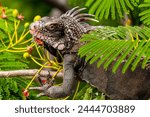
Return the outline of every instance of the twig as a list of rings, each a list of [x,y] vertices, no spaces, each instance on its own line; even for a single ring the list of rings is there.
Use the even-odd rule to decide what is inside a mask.
[[[27,70],[19,70],[5,71],[0,71],[0,78],[16,77],[21,76],[34,76],[38,70],[39,69],[31,69]],[[47,77],[45,76],[49,76],[49,73],[52,77],[54,75],[56,71],[50,71],[50,72],[46,70],[42,70],[40,73],[40,76]],[[56,77],[58,78],[62,78],[63,76],[62,72],[59,72]]]

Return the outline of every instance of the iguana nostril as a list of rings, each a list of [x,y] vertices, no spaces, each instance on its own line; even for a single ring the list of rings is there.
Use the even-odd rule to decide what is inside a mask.
[[[29,28],[29,30],[36,30],[37,28],[38,27],[34,24],[36,23],[32,23]]]
[[[38,29],[36,25],[32,26],[35,28],[33,29]]]
[[[43,26],[37,21],[33,23],[32,23],[29,28],[31,30],[37,30]]]

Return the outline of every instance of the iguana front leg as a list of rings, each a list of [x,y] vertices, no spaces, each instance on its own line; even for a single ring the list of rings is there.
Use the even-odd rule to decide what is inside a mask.
[[[63,71],[63,84],[60,86],[50,86],[47,84],[46,84],[41,87],[30,87],[30,89],[39,90],[43,91],[44,92],[39,95],[44,95],[48,96],[52,98],[60,98],[65,97],[71,94],[71,92],[72,94],[76,86],[77,82],[77,78],[75,76],[74,66],[75,60],[75,55],[67,54],[65,56],[64,54],[63,68],[64,66]]]

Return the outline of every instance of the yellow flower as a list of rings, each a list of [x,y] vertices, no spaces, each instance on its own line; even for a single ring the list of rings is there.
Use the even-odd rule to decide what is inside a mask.
[[[23,56],[25,59],[29,57],[31,55],[27,52],[23,54]]]
[[[41,17],[42,16],[38,15],[36,16],[35,16],[33,21],[35,21],[33,22],[37,21],[41,19]]]
[[[19,13],[17,9],[14,9],[12,15],[14,16],[12,17],[17,17]]]

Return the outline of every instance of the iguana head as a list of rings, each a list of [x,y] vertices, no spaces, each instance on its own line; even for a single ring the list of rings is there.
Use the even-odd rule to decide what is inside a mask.
[[[30,26],[30,32],[33,36],[34,41],[38,43],[36,44],[42,45],[47,44],[58,50],[61,50],[70,49],[74,44],[82,35],[82,34],[86,33],[86,30],[84,21],[88,20],[92,20],[97,21],[94,19],[89,17],[93,16],[94,15],[86,14],[80,14],[81,11],[85,10],[85,8],[78,9],[78,7],[76,7],[68,11],[64,14],[57,18],[44,17],[37,21],[32,23]]]
[[[30,32],[33,36],[34,41],[37,42],[38,45],[41,45],[48,44],[54,47],[55,48],[61,49],[62,48],[62,49],[65,47],[59,47],[62,46],[64,46],[64,42],[62,42],[62,45],[60,44],[61,45],[56,45],[56,41],[59,41],[59,39],[64,37],[63,30],[63,28],[59,22],[57,18],[44,17],[42,18],[41,19],[37,21],[32,23],[30,26]]]

